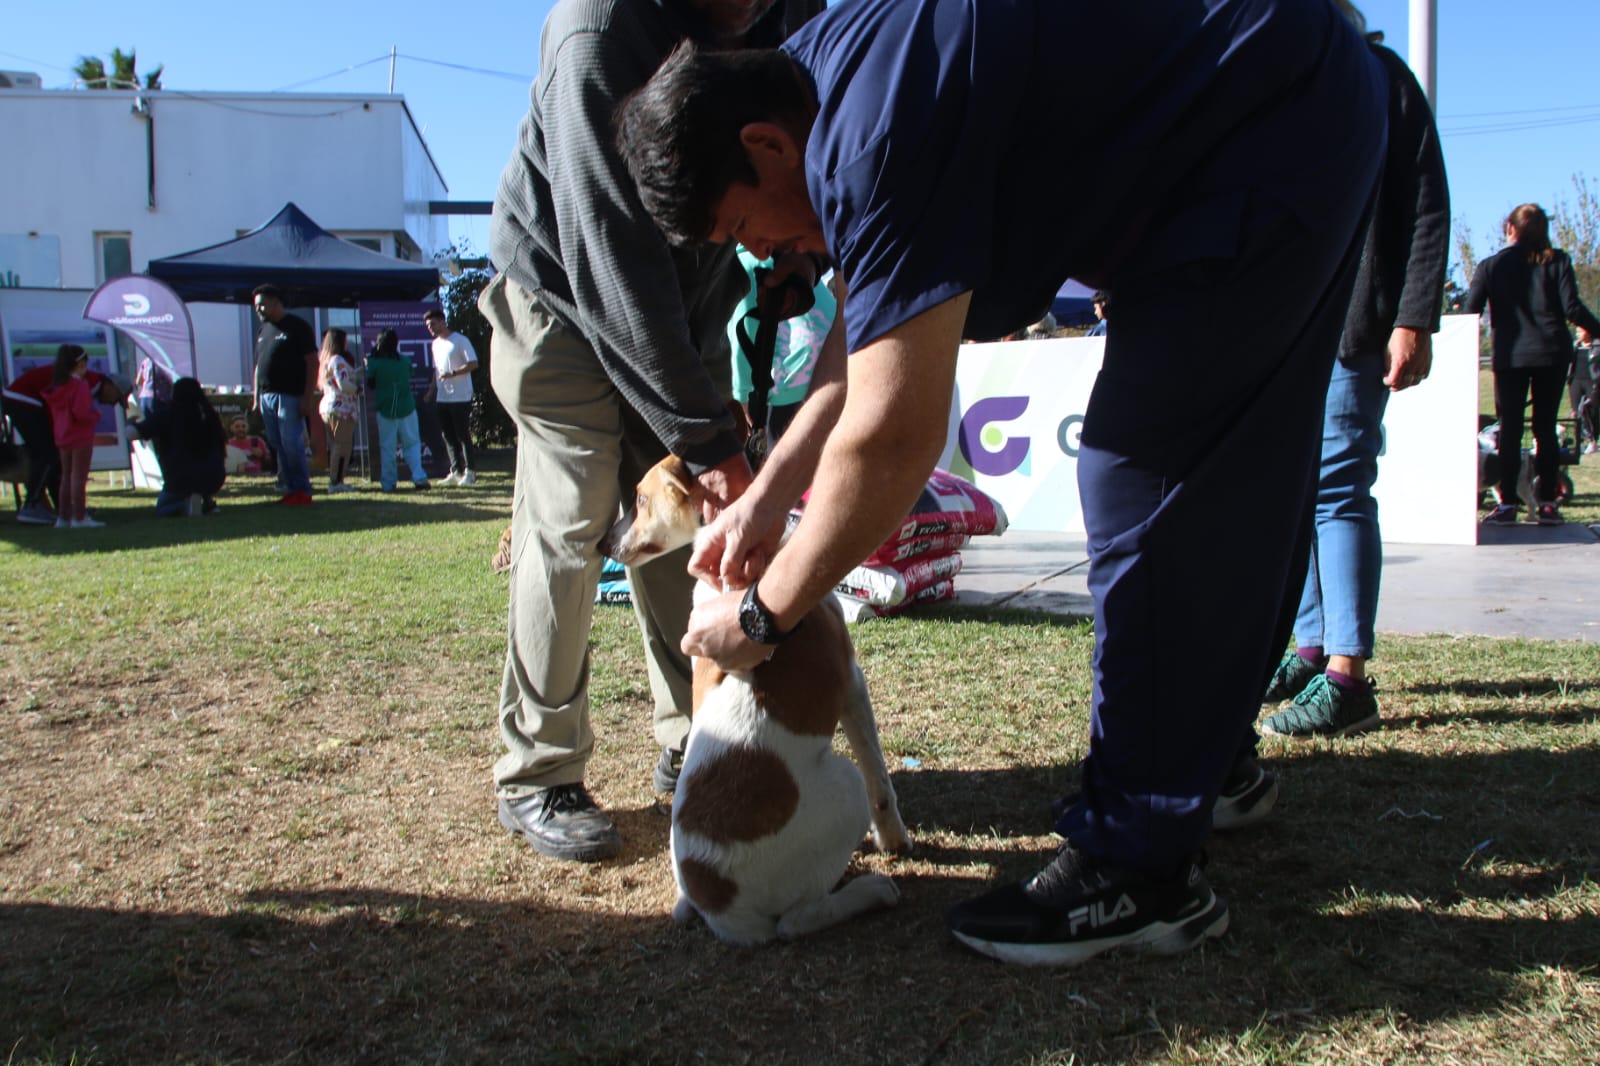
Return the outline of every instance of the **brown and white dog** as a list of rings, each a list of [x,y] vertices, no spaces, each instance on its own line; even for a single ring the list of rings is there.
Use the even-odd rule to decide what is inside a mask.
[[[682,924],[698,913],[721,940],[744,944],[791,938],[828,927],[870,909],[896,904],[900,894],[890,878],[871,874],[837,885],[869,825],[878,850],[902,854],[911,848],[883,757],[870,699],[840,611],[831,598],[812,610],[767,661],[748,673],[726,674],[708,659],[695,660],[692,726],[672,806],[671,848],[679,896],[672,916]],[[638,485],[635,505],[601,540],[603,553],[634,566],[691,542],[700,527],[701,497],[683,462],[671,456],[648,472]],[[859,767],[832,750],[832,736],[841,724]],[[696,603],[721,592],[701,581]]]

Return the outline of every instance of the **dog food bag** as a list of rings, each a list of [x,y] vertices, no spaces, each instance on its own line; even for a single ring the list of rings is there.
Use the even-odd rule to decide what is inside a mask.
[[[947,471],[935,470],[918,500],[900,527],[863,562],[868,566],[911,559],[921,555],[954,551],[964,545],[968,537],[976,535],[1000,535],[1008,527],[1008,519],[999,503],[968,481]],[[790,529],[797,524],[804,508],[805,499],[789,516]]]
[[[914,594],[898,605],[890,607],[874,605],[854,597],[835,592],[834,597],[841,607],[846,621],[852,623],[900,614],[913,606],[938,602],[955,598],[956,591],[953,579],[942,579]]]
[[[908,560],[880,565],[863,565],[852,570],[836,587],[836,591],[875,606],[894,607],[941,580],[954,578],[961,570],[962,560],[958,551],[942,554],[917,556]]]

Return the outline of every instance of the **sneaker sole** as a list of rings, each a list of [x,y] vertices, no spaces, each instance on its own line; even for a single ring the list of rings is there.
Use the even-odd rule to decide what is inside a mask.
[[[564,861],[597,862],[614,857],[621,851],[620,835],[609,840],[591,844],[557,844],[543,839],[529,832],[516,822],[503,805],[497,805],[500,824],[508,831],[525,839],[536,852],[547,857]]]
[[[1051,966],[1076,965],[1111,950],[1125,950],[1158,955],[1176,955],[1193,948],[1203,941],[1223,936],[1230,924],[1227,901],[1213,895],[1210,905],[1198,914],[1178,922],[1158,922],[1122,936],[1060,944],[1016,943],[988,941],[952,930],[954,938],[974,952],[1007,963],[1026,966]]]
[[[1375,729],[1381,722],[1381,715],[1375,712],[1369,716],[1335,730],[1315,730],[1301,733],[1291,732],[1281,732],[1273,728],[1269,722],[1263,722],[1259,727],[1262,734],[1297,740],[1319,738],[1341,738],[1369,731]]]

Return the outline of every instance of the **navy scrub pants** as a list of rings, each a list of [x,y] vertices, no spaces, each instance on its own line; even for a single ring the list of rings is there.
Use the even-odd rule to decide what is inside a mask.
[[[1325,148],[1307,142],[1305,152],[1325,151],[1346,181],[1328,192],[1314,222],[1248,181],[1249,167],[1222,159],[1223,170],[1200,175],[1187,204],[1157,223],[1143,243],[1154,252],[1108,279],[1117,301],[1102,367],[1086,412],[1077,471],[1090,554],[1088,583],[1095,607],[1096,640],[1090,748],[1083,767],[1081,798],[1059,825],[1076,847],[1102,860],[1165,877],[1201,846],[1210,830],[1212,805],[1235,759],[1253,748],[1261,695],[1289,636],[1309,553],[1324,401],[1349,298],[1386,131],[1381,109]]]

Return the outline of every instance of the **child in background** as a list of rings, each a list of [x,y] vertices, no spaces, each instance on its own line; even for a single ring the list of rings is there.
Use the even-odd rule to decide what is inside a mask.
[[[60,456],[61,471],[56,528],[100,528],[104,523],[87,516],[86,490],[98,416],[86,377],[88,370],[88,355],[83,347],[64,343],[58,349],[53,371],[53,384],[42,392],[50,412],[54,437]]]

